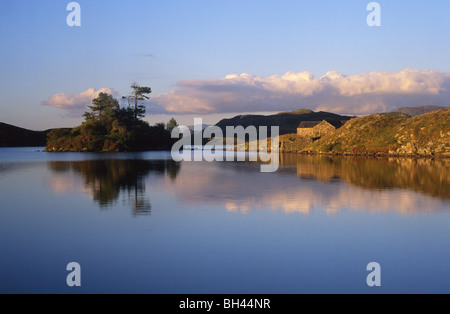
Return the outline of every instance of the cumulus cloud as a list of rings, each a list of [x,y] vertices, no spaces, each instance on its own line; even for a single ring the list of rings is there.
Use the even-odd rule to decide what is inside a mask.
[[[450,72],[424,71],[413,69],[406,69],[399,72],[376,72],[357,74],[348,76],[332,71],[319,78],[308,72],[295,73],[289,72],[281,76],[276,75],[268,77],[255,76],[244,73],[239,75],[231,74],[221,79],[199,80],[189,80],[180,82],[175,90],[165,94],[158,95],[151,100],[152,105],[164,109],[168,113],[191,114],[201,114],[243,112],[281,111],[304,109],[331,111],[339,113],[360,114],[388,111],[401,107],[408,106],[438,105],[447,106],[450,93]]]
[[[55,94],[46,100],[42,102],[42,105],[50,106],[66,110],[68,116],[74,117],[78,117],[87,110],[87,106],[91,104],[92,100],[97,97],[101,93],[107,93],[117,97],[118,95],[115,91],[109,88],[103,88],[96,90],[93,88],[91,88],[79,94],[65,93]]]

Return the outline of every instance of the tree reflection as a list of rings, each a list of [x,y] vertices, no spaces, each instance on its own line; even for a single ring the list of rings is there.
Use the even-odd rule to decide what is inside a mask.
[[[134,216],[147,215],[151,215],[151,204],[150,200],[145,192],[146,185],[145,180],[150,174],[165,175],[172,180],[175,180],[180,170],[180,164],[170,160],[153,160],[131,159],[108,159],[104,160],[91,160],[71,162],[65,162],[55,161],[49,162],[49,168],[56,173],[65,173],[72,172],[79,175],[83,178],[84,187],[88,190],[92,197],[99,205],[102,210],[110,207],[115,204],[122,194],[124,202],[131,206],[132,210]]]
[[[411,190],[444,199],[450,199],[450,160],[446,159],[439,160],[425,159],[391,158],[367,158],[314,156],[284,155],[281,159],[282,165],[296,165],[297,175],[302,178],[311,178],[319,180],[323,182],[328,182],[334,179],[339,179],[351,184],[364,188],[381,190],[399,188]]]

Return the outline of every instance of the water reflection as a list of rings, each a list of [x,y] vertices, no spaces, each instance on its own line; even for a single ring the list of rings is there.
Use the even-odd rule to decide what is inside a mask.
[[[308,156],[284,155],[281,159],[281,163],[286,166],[295,165],[297,170],[297,175],[302,178],[312,178],[324,182],[328,182],[334,179],[342,180],[353,185],[367,189],[380,190],[399,188],[407,189],[443,199],[450,199],[450,159],[444,159],[439,160],[423,159],[393,158],[355,158],[353,157],[341,158],[322,156]]]
[[[183,163],[183,174],[178,177],[175,183],[163,187],[165,191],[169,191],[182,203],[204,204],[213,206],[218,205],[224,206],[227,211],[245,213],[260,209],[281,210],[287,214],[294,213],[310,214],[316,210],[324,210],[331,215],[346,211],[365,211],[375,213],[394,212],[403,215],[414,215],[448,210],[447,202],[450,198],[449,167],[447,160],[368,159],[334,158],[319,156],[283,155],[279,171],[273,174],[264,174],[259,172],[259,166],[254,163]]]
[[[183,209],[186,203],[206,206],[210,209],[220,206],[228,211],[245,213],[260,209],[280,210],[286,213],[310,214],[316,210],[323,210],[333,215],[345,211],[365,211],[375,213],[393,212],[404,215],[412,215],[447,211],[450,198],[450,160],[378,159],[348,158],[334,158],[323,156],[282,155],[280,160],[281,164],[278,172],[271,174],[261,173],[258,163],[244,162],[185,162],[180,172],[181,164],[168,160],[113,159],[70,162],[49,162],[49,167],[52,171],[51,186],[54,191],[61,192],[76,190],[84,191],[103,208],[107,208],[118,203],[119,198],[132,209],[134,215],[148,215],[151,211],[151,203],[146,192],[146,186],[163,194],[170,194]]]
[[[82,190],[89,193],[93,200],[97,202],[101,209],[106,209],[117,203],[118,199],[122,196],[123,201],[127,203],[132,209],[134,216],[143,215],[149,215],[151,212],[151,203],[145,192],[146,188],[145,182],[145,178],[152,174],[166,175],[171,180],[175,180],[180,170],[180,164],[169,160],[114,159],[108,159],[106,160],[90,160],[73,162],[55,161],[48,162],[48,166],[54,174],[51,185],[54,191],[62,192],[76,188],[80,186],[79,178],[82,178]]]

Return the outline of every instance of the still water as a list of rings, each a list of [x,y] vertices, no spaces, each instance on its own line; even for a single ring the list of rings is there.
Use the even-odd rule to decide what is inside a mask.
[[[225,293],[450,293],[450,161],[339,158],[282,155],[280,169],[275,173],[261,173],[259,164],[247,162],[225,163],[190,162],[174,163],[167,152],[153,152],[134,154],[52,154],[37,152],[37,148],[1,148],[0,157],[0,293]],[[74,261],[81,265],[82,288],[68,288],[66,265]],[[370,273],[365,269],[370,262],[380,263],[382,273],[382,287],[369,288],[365,280]]]

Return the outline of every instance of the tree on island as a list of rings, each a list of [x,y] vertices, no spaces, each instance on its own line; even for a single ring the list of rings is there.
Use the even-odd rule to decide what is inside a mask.
[[[132,93],[130,96],[126,97],[121,97],[124,99],[128,99],[129,103],[131,101],[129,100],[134,100],[134,118],[136,121],[140,118],[144,118],[146,110],[145,107],[142,102],[149,99],[151,97],[147,96],[152,93],[152,89],[149,87],[140,86],[135,82],[131,85]]]
[[[92,112],[86,112],[83,116],[85,117],[86,121],[94,119],[101,121],[108,117],[113,117],[115,112],[119,109],[119,102],[110,95],[106,93],[100,93],[96,99],[92,100],[92,106],[87,106]]]
[[[47,151],[60,152],[80,152],[84,151],[95,152],[110,152],[139,151],[161,149],[170,149],[174,141],[171,137],[171,133],[163,122],[151,127],[147,122],[143,120],[145,113],[145,107],[141,102],[146,99],[150,99],[147,95],[151,93],[151,88],[138,86],[135,82],[132,87],[134,95],[127,99],[135,99],[135,107],[121,108],[118,101],[111,95],[104,93],[100,93],[97,98],[92,100],[92,105],[88,106],[91,111],[84,113],[85,121],[81,125],[72,129],[60,129],[54,130],[48,134]],[[178,125],[174,118],[166,126]]]
[[[166,125],[166,130],[170,132],[174,131],[172,130],[179,126],[177,122],[173,117]]]

